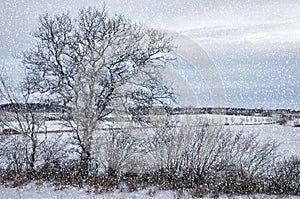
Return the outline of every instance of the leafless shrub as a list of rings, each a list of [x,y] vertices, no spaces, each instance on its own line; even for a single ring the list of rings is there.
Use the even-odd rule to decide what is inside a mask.
[[[259,141],[256,135],[245,135],[241,133],[227,132],[219,128],[207,126],[195,127],[183,126],[177,133],[172,141],[155,153],[158,168],[155,174],[159,184],[163,184],[168,188],[176,189],[183,188],[199,189],[199,187],[206,187],[205,189],[201,188],[200,194],[204,190],[226,193],[251,193],[259,190],[259,184],[260,180],[278,157],[275,151],[277,147],[276,143],[272,142],[263,143]]]
[[[93,157],[100,162],[103,168],[104,172],[110,176],[115,176],[125,169],[129,167],[130,162],[135,154],[132,151],[133,141],[127,132],[117,131],[112,130],[108,132],[101,132],[95,140],[93,153],[92,154]]]
[[[300,193],[300,160],[297,156],[293,156],[289,158],[282,161],[277,162],[274,169],[272,174],[269,174],[272,176],[268,179],[269,185],[269,189],[268,191],[274,194],[280,194],[299,195]]]

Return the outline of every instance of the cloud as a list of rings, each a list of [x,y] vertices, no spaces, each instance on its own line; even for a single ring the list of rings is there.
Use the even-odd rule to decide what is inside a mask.
[[[205,46],[218,45],[218,46],[225,45],[246,45],[251,46],[256,48],[260,46],[271,47],[275,45],[300,46],[300,23],[296,20],[299,17],[295,17],[295,18],[283,21],[278,20],[278,21],[270,23],[261,23],[248,25],[228,26],[220,26],[205,28],[191,30],[185,31],[183,33],[196,39],[200,44]]]
[[[300,46],[300,18],[299,13],[300,7],[299,0],[183,0],[106,0],[106,6],[110,13],[118,12],[138,22],[142,22],[148,26],[157,28],[168,29],[175,31],[190,30],[183,33],[195,38],[199,45],[205,49],[216,63],[220,69],[226,88],[234,90],[229,93],[232,106],[240,106],[235,97],[243,94],[243,89],[248,88],[250,97],[253,88],[261,87],[260,94],[273,89],[272,85],[282,86],[286,83],[296,94],[289,96],[291,100],[299,99],[299,93],[293,85],[299,85],[300,63],[298,54]],[[39,15],[45,12],[53,14],[69,11],[71,15],[75,15],[79,9],[85,6],[103,6],[103,0],[62,0],[58,1],[46,0],[0,0],[0,68],[5,67],[9,75],[16,79],[22,76],[24,70],[14,56],[31,47],[34,41],[30,34],[37,25]],[[249,103],[255,103],[259,104],[259,99],[252,99]],[[275,88],[273,93],[278,92]],[[244,96],[245,101],[249,99]],[[262,97],[257,94],[257,98]],[[283,106],[283,102],[278,105]]]

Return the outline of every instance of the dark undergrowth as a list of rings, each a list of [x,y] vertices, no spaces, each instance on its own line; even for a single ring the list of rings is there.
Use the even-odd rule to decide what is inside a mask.
[[[199,197],[207,195],[217,196],[221,194],[237,195],[242,194],[261,194],[284,195],[300,195],[300,160],[296,157],[293,157],[277,163],[272,168],[268,168],[269,172],[267,175],[254,175],[250,174],[245,170],[241,170],[238,165],[220,165],[201,174],[197,169],[190,168],[179,171],[177,169],[165,168],[156,171],[141,174],[131,173],[115,173],[108,171],[100,175],[91,175],[86,178],[81,177],[77,170],[77,166],[73,161],[69,164],[64,163],[64,166],[58,164],[50,166],[45,166],[34,172],[26,172],[16,173],[13,171],[1,170],[0,183],[6,185],[13,187],[17,187],[26,185],[31,182],[35,182],[39,183],[50,182],[59,190],[69,186],[84,187],[91,192],[98,193],[109,192],[118,189],[121,191],[133,192],[148,187],[156,187],[161,190],[174,190],[180,193],[183,190],[188,190],[189,194],[195,197]]]
[[[236,195],[268,194],[277,195],[300,195],[300,161],[299,157],[282,158],[277,151],[279,145],[272,141],[263,143],[256,135],[247,135],[239,133],[226,132],[209,128],[193,128],[189,127],[170,134],[161,129],[150,143],[156,147],[153,151],[135,152],[133,142],[128,142],[127,137],[120,134],[108,137],[105,150],[97,154],[107,158],[104,160],[96,159],[96,155],[92,156],[87,170],[83,172],[83,168],[80,162],[80,156],[72,156],[67,153],[59,153],[65,145],[59,146],[58,142],[52,147],[47,147],[37,156],[45,159],[32,167],[22,147],[14,147],[12,140],[6,140],[11,148],[3,147],[0,154],[3,161],[7,161],[5,168],[0,168],[0,184],[16,187],[26,185],[32,182],[53,184],[57,190],[70,186],[75,186],[96,193],[110,192],[117,189],[122,191],[131,192],[145,188],[154,187],[161,190],[173,190],[179,193],[188,191],[190,195],[197,197],[208,195],[217,196],[221,194]],[[170,139],[163,139],[165,135],[171,135]]]

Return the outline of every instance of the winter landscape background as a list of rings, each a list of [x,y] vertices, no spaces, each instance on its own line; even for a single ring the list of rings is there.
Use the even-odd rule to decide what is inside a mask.
[[[203,0],[171,1],[149,0],[112,0],[104,2],[109,14],[117,12],[137,22],[152,28],[174,32],[193,41],[201,51],[198,56],[196,52],[191,52],[199,62],[208,58],[216,68],[215,72],[221,81],[215,82],[224,93],[224,101],[218,106],[202,72],[196,73],[188,59],[181,57],[172,64],[165,75],[175,86],[181,111],[168,107],[169,112],[156,107],[142,115],[153,120],[153,127],[132,122],[134,118],[126,114],[102,116],[100,121],[82,116],[81,101],[75,105],[77,115],[64,115],[69,109],[64,112],[59,109],[27,109],[31,105],[25,98],[24,109],[5,108],[8,101],[0,99],[0,155],[1,159],[0,172],[4,174],[1,178],[0,193],[6,198],[180,198],[203,197],[238,198],[299,198],[300,170],[299,163],[300,147],[300,100],[300,3],[296,0],[255,0],[251,1],[235,0],[231,1]],[[32,31],[37,28],[39,16],[47,11],[50,15],[66,12],[72,17],[76,16],[79,9],[89,6],[103,7],[104,3],[99,1],[69,0],[56,1],[12,0],[0,0],[0,77],[4,76],[6,85],[16,87],[26,75],[24,66],[21,62],[22,52],[31,48],[37,42],[31,35]],[[90,167],[90,178],[84,176],[80,169],[85,145],[80,142],[85,139],[89,140],[92,157]],[[89,134],[82,134],[85,119],[92,126]],[[229,108],[217,111],[206,111],[213,106]],[[0,93],[18,94],[12,90],[4,90],[1,86]],[[200,113],[195,107],[204,107],[205,111]],[[29,160],[29,154],[34,152],[35,158]],[[19,98],[9,97],[12,102],[17,102]],[[178,75],[173,77],[171,71],[175,70]],[[243,108],[234,113],[234,108]]]
[[[106,7],[112,12],[119,12],[138,22],[141,22],[151,27],[177,31],[190,37],[200,45],[208,54],[219,70],[225,88],[226,102],[227,107],[266,108],[276,108],[299,109],[300,90],[297,89],[300,80],[299,53],[300,37],[299,2],[295,0],[281,1],[283,0],[269,1],[260,0],[250,1],[219,1],[215,0],[163,1],[150,0],[142,1],[129,0],[125,1],[118,0],[106,1]],[[12,81],[18,81],[23,75],[23,69],[19,62],[14,58],[34,43],[30,34],[36,25],[39,15],[45,12],[56,13],[70,11],[73,16],[78,9],[84,6],[100,6],[103,2],[95,1],[79,1],[66,0],[58,2],[18,0],[1,0],[0,23],[1,32],[0,37],[0,62],[6,72],[10,74]],[[205,82],[195,82],[190,78],[191,84],[201,88],[196,90],[199,106],[207,106],[211,105],[208,92],[205,88]]]

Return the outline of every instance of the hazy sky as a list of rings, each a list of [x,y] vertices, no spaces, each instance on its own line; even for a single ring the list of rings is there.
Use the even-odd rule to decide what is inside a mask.
[[[141,22],[151,27],[168,29],[181,32],[194,38],[209,54],[218,66],[223,76],[223,80],[227,89],[233,89],[230,94],[232,103],[230,106],[244,106],[244,104],[237,104],[236,99],[245,102],[249,100],[249,96],[241,96],[242,90],[248,89],[248,95],[252,96],[260,89],[261,95],[257,94],[256,99],[252,99],[254,107],[259,107],[261,99],[265,98],[264,104],[269,104],[271,99],[280,99],[273,93],[281,93],[282,100],[273,102],[275,107],[300,107],[297,101],[300,97],[300,91],[297,87],[300,83],[300,58],[299,54],[300,46],[300,0],[294,0],[164,0],[107,0],[105,3],[109,13],[121,13],[137,22]],[[33,45],[34,41],[30,35],[36,26],[40,15],[46,12],[51,14],[69,11],[71,15],[75,15],[80,8],[88,6],[102,6],[104,1],[98,0],[0,0],[0,72],[4,70],[11,76],[22,76],[22,67],[15,57]],[[284,87],[288,87],[288,93],[279,92]],[[268,94],[266,87],[272,94]],[[261,96],[267,92],[268,96]],[[284,97],[290,95],[289,99]]]
[[[147,24],[147,26],[164,28],[174,30],[180,30],[204,27],[221,26],[226,26],[233,27],[248,24],[266,24],[273,23],[277,24],[288,23],[292,26],[299,26],[300,22],[300,5],[299,0],[176,0],[109,0],[105,2],[107,7],[111,13],[117,12],[125,15],[137,21]],[[0,0],[0,60],[5,59],[28,47],[32,41],[29,34],[34,30],[39,15],[45,12],[54,13],[60,13],[64,11],[71,11],[72,14],[76,13],[78,9],[84,6],[101,6],[104,2],[100,0]]]

